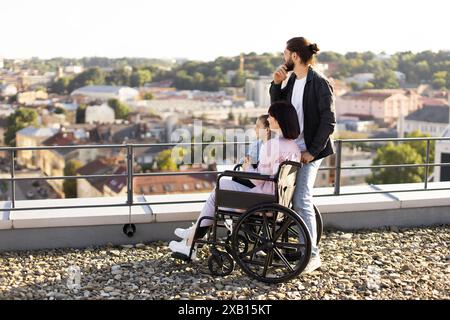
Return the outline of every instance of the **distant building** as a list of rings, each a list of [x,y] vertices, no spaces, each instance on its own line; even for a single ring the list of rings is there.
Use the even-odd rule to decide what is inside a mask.
[[[12,84],[8,84],[2,85],[0,83],[0,96],[3,97],[8,97],[16,95],[18,91],[16,86]]]
[[[64,170],[66,162],[72,159],[78,159],[78,151],[75,149],[44,149],[39,151],[38,162],[38,167],[40,167],[42,172],[47,176],[64,176]],[[63,146],[76,145],[73,133],[67,133],[61,131],[42,142],[42,145],[47,146]],[[63,197],[64,196],[63,187],[63,180],[48,180],[48,182],[59,195]]]
[[[345,80],[347,84],[355,83],[359,85],[360,86],[364,85],[365,83],[370,81],[374,79],[374,74],[372,73],[357,73],[350,77],[347,77]]]
[[[21,104],[31,104],[35,102],[37,100],[46,100],[48,99],[48,95],[46,92],[42,91],[38,90],[40,91],[30,91],[18,93],[17,98],[17,102]]]
[[[450,123],[450,106],[424,106],[423,108],[415,111],[402,119],[399,119],[397,125],[397,131],[399,132],[399,136],[404,136],[415,131],[419,131],[430,135],[436,137],[440,137],[448,127]]]
[[[0,58],[0,69],[3,69],[4,67],[4,60],[1,56]]]
[[[115,114],[114,109],[109,106],[105,103],[104,104],[97,106],[88,106],[85,111],[85,123],[91,124],[96,123],[102,124],[105,123],[114,123],[115,119]]]
[[[106,177],[101,177],[97,178],[85,178],[77,179],[77,198],[92,197],[101,197],[105,195],[105,189],[104,191],[105,182],[109,179]],[[105,161],[98,159],[88,163],[82,167],[77,170],[77,175],[98,175],[113,174],[114,170],[114,166],[105,162]]]
[[[375,125],[375,121],[364,121],[354,117],[342,117],[337,124],[339,129],[342,130],[358,132],[366,132],[370,131],[370,128]]]
[[[272,77],[261,77],[258,79],[247,79],[245,83],[245,89],[246,99],[249,101],[255,101],[256,106],[268,108],[270,105],[270,98],[269,89],[272,81]]]
[[[82,66],[66,66],[64,69],[64,73],[67,74],[77,74],[82,73],[84,69],[83,68]]]
[[[216,174],[207,173],[209,174],[177,175],[163,176],[136,177],[134,180],[134,189],[136,194],[151,195],[160,194],[183,193],[188,193],[209,192],[213,190],[216,184]],[[186,172],[200,172],[204,169],[191,168],[187,168]]]
[[[71,93],[71,97],[78,103],[85,103],[99,100],[105,102],[110,99],[117,99],[123,102],[137,100],[139,96],[139,91],[135,89],[129,87],[121,86],[86,86],[76,90]]]
[[[338,119],[342,116],[346,115],[364,117],[368,120],[373,119],[377,120],[386,124],[392,124],[396,122],[401,115],[405,116],[421,108],[422,105],[418,95],[412,91],[396,90],[387,90],[366,90],[359,92],[351,92],[336,98],[336,111]]]
[[[31,126],[20,130],[16,133],[16,147],[29,147],[40,146],[43,141],[52,136],[56,134],[60,130],[52,128],[36,128]],[[38,150],[21,150],[17,152],[17,160],[19,164],[25,166],[29,168],[36,168],[40,162],[38,158],[39,154]]]
[[[435,148],[435,163],[446,163],[450,164],[450,140],[443,140],[441,141],[436,141]],[[433,175],[435,182],[444,181],[450,181],[450,166],[435,166]],[[450,138],[450,124],[440,137]]]
[[[133,186],[135,194],[151,195],[156,194],[183,193],[208,192],[214,189],[217,175],[208,173],[204,175],[186,175],[164,176],[134,177],[133,182]],[[126,177],[100,177],[98,178],[78,179],[77,186],[77,197],[123,196],[127,194],[127,190]],[[114,165],[106,163],[104,160],[98,159],[85,165],[77,171],[77,175],[94,175],[117,174],[124,174],[127,168],[123,165]],[[188,168],[187,172],[198,172],[203,169],[192,168]]]

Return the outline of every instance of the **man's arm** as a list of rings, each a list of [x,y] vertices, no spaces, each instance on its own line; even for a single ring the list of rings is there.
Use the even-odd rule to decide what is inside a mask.
[[[319,94],[318,105],[320,118],[319,127],[315,136],[308,151],[312,156],[317,157],[320,152],[325,148],[330,135],[334,132],[334,128],[336,124],[334,98],[333,93],[333,89],[329,83],[325,80],[322,80],[319,89]]]

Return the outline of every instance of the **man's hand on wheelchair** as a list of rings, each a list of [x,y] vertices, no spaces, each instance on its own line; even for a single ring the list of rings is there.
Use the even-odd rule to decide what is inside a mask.
[[[306,151],[302,153],[301,157],[301,161],[302,163],[307,164],[314,160],[314,156],[313,156],[307,151]]]

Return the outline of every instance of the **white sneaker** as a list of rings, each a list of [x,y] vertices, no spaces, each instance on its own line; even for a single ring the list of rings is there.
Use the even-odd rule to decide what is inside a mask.
[[[190,253],[191,246],[189,246],[187,245],[185,240],[180,240],[182,241],[171,241],[169,244],[169,249],[173,252],[182,254],[188,257],[189,257]],[[191,260],[196,260],[196,249],[195,246],[190,257]]]
[[[302,273],[305,274],[311,273],[317,269],[321,267],[321,261],[320,256],[314,256],[313,258],[312,256],[308,264]]]
[[[193,223],[191,227],[185,229],[181,228],[176,228],[174,232],[174,234],[178,237],[182,239],[187,239],[187,238],[194,227],[195,229],[195,224]]]

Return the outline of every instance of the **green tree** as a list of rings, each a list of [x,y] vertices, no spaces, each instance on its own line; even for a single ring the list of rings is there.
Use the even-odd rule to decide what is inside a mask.
[[[425,141],[409,141],[404,143],[407,144],[411,146],[421,157],[422,161],[421,163],[426,163],[427,161],[427,155],[426,157],[427,149],[427,141],[423,140]],[[435,141],[431,140],[430,141],[429,163],[434,163],[435,155]],[[406,135],[406,137],[411,138],[426,137],[430,137],[430,135],[429,134],[425,134],[419,131],[415,131],[411,133]],[[430,175],[433,171],[435,167],[429,167],[429,171]]]
[[[25,108],[19,108],[16,112],[7,117],[7,127],[4,136],[5,143],[10,146],[16,146],[16,135],[17,131],[29,126],[37,126],[38,124],[37,122],[38,116],[37,112],[33,109]]]
[[[116,69],[110,72],[106,75],[105,76],[105,83],[109,85],[125,86],[129,86],[130,84],[130,72],[124,68],[122,67],[123,68]]]
[[[384,71],[376,72],[374,75],[374,80],[371,81],[377,89],[392,89],[399,88],[399,84],[395,73],[391,70],[382,70]]]
[[[115,110],[115,118],[118,119],[122,119],[126,120],[128,117],[129,112],[130,114],[130,110],[129,106],[123,103],[117,99],[112,99],[108,100],[108,105]]]
[[[446,88],[450,88],[450,83],[447,83],[447,79],[449,74],[447,71],[441,71],[433,74],[432,81],[433,88],[436,89],[441,90]]]
[[[76,112],[76,123],[80,124],[81,123],[85,123],[85,117],[87,105],[85,104],[80,104],[77,109]]]
[[[170,149],[168,150],[164,150],[158,153],[155,158],[157,165],[158,168],[163,171],[176,171],[178,168],[176,161],[172,156],[172,150]]]
[[[372,175],[366,178],[367,183],[372,184],[382,184],[405,183],[413,183],[422,182],[425,172],[423,167],[403,167],[401,168],[392,168],[372,169]],[[390,143],[385,146],[379,148],[373,162],[373,165],[387,165],[410,164],[422,164],[422,158],[413,147],[407,144],[400,144],[396,146],[392,143]]]
[[[61,107],[57,107],[56,109],[55,107],[54,113],[57,114],[66,114],[66,110],[65,109]]]
[[[66,179],[63,183],[63,190],[66,198],[77,198],[77,180],[75,179]],[[66,162],[64,170],[64,176],[76,176],[77,174],[77,170],[82,167],[82,163],[79,161],[74,159]]]
[[[70,82],[70,79],[66,77],[61,77],[63,78],[60,78],[51,84],[50,91],[53,93],[59,94],[63,94],[67,93],[67,89]]]
[[[146,92],[143,97],[145,101],[146,100],[150,100],[154,99],[154,97],[152,93],[150,92]]]
[[[149,70],[138,70],[134,72],[133,72],[130,78],[130,86],[135,87],[140,87],[144,85],[144,84],[152,81],[152,76]]]
[[[70,82],[68,86],[68,90],[71,92],[79,88],[90,85],[105,85],[106,72],[99,68],[91,68],[79,74],[73,78]]]

